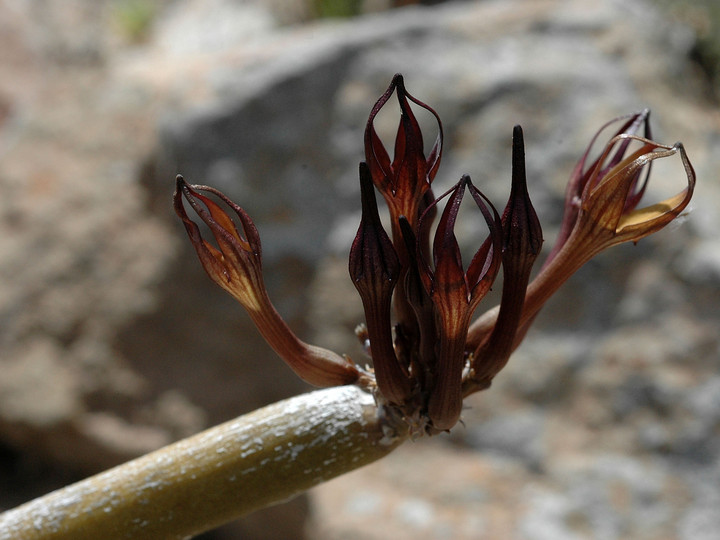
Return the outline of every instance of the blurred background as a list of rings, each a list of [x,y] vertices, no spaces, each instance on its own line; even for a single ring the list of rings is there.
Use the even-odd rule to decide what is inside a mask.
[[[533,331],[489,391],[473,396],[452,434],[406,445],[381,462],[318,487],[306,495],[204,535],[205,539],[497,539],[717,539],[720,526],[720,217],[719,10],[715,1],[501,0],[414,3],[383,0],[0,0],[0,511],[267,403],[308,390],[259,338],[243,310],[206,278],[170,205],[175,174],[219,188],[245,207],[261,230],[267,286],[280,312],[303,338],[365,362],[352,334],[363,313],[347,274],[347,253],[359,220],[357,164],[362,158],[362,135],[369,110],[396,71],[404,74],[409,92],[435,108],[445,124],[446,145],[436,193],[466,174],[501,208],[509,192],[510,136],[514,123],[525,127],[530,190],[550,249],[561,215],[565,181],[596,129],[611,117],[651,107],[655,139],[669,144],[682,139],[699,177],[692,211],[681,222],[636,245],[618,247],[592,261],[566,285],[541,314]],[[649,197],[653,203],[685,187],[679,160],[656,167]]]

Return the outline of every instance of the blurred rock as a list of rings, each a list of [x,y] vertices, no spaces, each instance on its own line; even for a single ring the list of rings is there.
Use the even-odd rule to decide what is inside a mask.
[[[301,334],[364,362],[351,331],[363,314],[346,273],[346,253],[357,226],[357,170],[367,113],[396,70],[404,73],[410,92],[439,111],[447,139],[438,192],[466,173],[501,207],[509,191],[509,140],[513,123],[524,125],[531,194],[544,227],[548,250],[560,218],[565,180],[595,130],[608,119],[650,105],[659,141],[683,140],[698,173],[698,192],[686,223],[598,257],[570,281],[539,317],[537,327],[489,391],[471,398],[453,435],[407,446],[383,462],[318,488],[312,496],[314,517],[308,531],[313,538],[712,538],[720,472],[720,420],[716,400],[720,327],[720,278],[714,248],[720,223],[720,192],[714,179],[720,167],[720,122],[715,105],[704,100],[704,82],[690,59],[694,36],[684,27],[667,20],[643,1],[522,0],[448,3],[434,8],[413,7],[341,21],[286,25],[307,16],[301,9],[279,24],[276,2],[178,1],[159,11],[144,44],[128,46],[110,32],[111,13],[77,0],[60,15],[54,7],[32,26],[42,2],[0,6],[0,186],[7,195],[0,200],[0,455],[7,463],[0,476],[21,482],[11,471],[20,461],[36,488],[0,489],[0,507],[44,490],[88,473],[305,388],[261,341],[239,307],[206,278],[169,205],[174,174],[224,190],[247,210],[261,231],[268,289],[281,312]],[[244,538],[300,537],[306,500],[251,518]],[[649,199],[658,200],[682,188],[682,170],[657,166]],[[392,137],[396,121],[390,114],[377,120],[381,136]],[[462,247],[469,249],[478,240],[466,224]],[[37,473],[52,463],[57,475]]]
[[[474,422],[465,426],[465,430],[458,430],[452,434],[456,437],[460,436],[463,443],[480,452],[487,454],[494,454],[521,462],[530,469],[539,469],[547,458],[543,443],[543,439],[546,428],[544,415],[536,411],[522,411],[491,418],[485,422]]]

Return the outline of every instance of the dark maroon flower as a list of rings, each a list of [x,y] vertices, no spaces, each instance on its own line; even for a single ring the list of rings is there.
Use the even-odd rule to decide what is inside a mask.
[[[365,131],[365,156],[374,185],[382,193],[389,207],[394,233],[399,233],[397,222],[400,216],[405,216],[414,228],[423,209],[423,200],[437,172],[441,160],[443,136],[442,124],[436,112],[431,108],[408,93],[405,88],[403,76],[397,73],[386,91],[377,102],[371,111]],[[392,160],[375,130],[374,123],[376,116],[389,100],[395,92],[402,112],[397,132]],[[424,155],[424,141],[420,127],[411,107],[410,102],[431,113],[436,119],[438,126],[438,135],[428,156]],[[393,238],[397,241],[400,237],[396,234]]]
[[[435,308],[437,333],[439,338],[437,364],[435,368],[434,381],[428,401],[428,417],[435,429],[444,430],[451,428],[459,418],[462,405],[462,374],[465,364],[467,331],[473,314],[479,303],[489,290],[498,272],[502,256],[502,225],[499,216],[492,205],[472,183],[468,176],[464,176],[456,186],[432,203],[431,208],[447,196],[448,200],[437,227],[433,244],[434,270],[424,263],[420,271],[421,280]],[[477,251],[465,271],[462,263],[459,245],[454,233],[454,229],[461,203],[467,188],[486,221],[490,234]],[[424,214],[420,221],[419,228],[423,225]],[[418,260],[423,260],[419,252]]]
[[[489,386],[491,380],[506,364],[514,348],[515,338],[523,308],[526,290],[533,264],[539,255],[542,243],[542,229],[528,194],[525,163],[523,134],[520,126],[515,126],[513,133],[512,172],[512,184],[510,196],[502,217],[503,238],[503,254],[502,258],[503,278],[503,289],[497,319],[491,331],[484,336],[482,341],[475,346],[468,376],[468,387],[471,382],[481,388]],[[467,348],[472,348],[474,344],[472,335],[467,335]]]
[[[537,278],[529,285],[521,325],[528,324],[546,301],[569,277],[593,257],[608,248],[621,243],[637,241],[664,228],[684,211],[693,196],[696,178],[694,170],[681,143],[669,147],[627,131],[635,126],[639,118],[646,119],[648,112],[631,116],[630,128],[612,137],[599,157],[586,171],[583,167],[586,157],[582,158],[571,181],[579,195],[566,198],[566,209],[561,234]],[[649,206],[638,207],[649,179],[650,166],[654,160],[679,155],[686,175],[687,186],[674,196]]]
[[[374,363],[371,374],[359,369],[350,359],[300,341],[280,318],[268,298],[263,281],[259,235],[247,213],[219,192],[204,186],[188,186],[179,176],[174,206],[208,275],[243,304],[270,345],[303,379],[318,385],[356,383],[374,392],[381,409],[405,419],[412,434],[432,434],[452,428],[460,418],[463,397],[488,387],[522,340],[541,307],[569,276],[600,251],[619,243],[638,240],[663,228],[685,209],[693,193],[696,177],[682,145],[665,146],[651,140],[648,110],[609,122],[597,133],[572,174],[566,192],[564,217],[558,238],[539,274],[530,282],[531,272],[542,245],[542,230],[528,193],[522,129],[517,125],[513,131],[511,192],[502,216],[466,176],[436,200],[430,187],[441,161],[443,128],[435,111],[409,94],[398,74],[372,109],[365,131],[365,162],[360,164],[362,219],[350,251],[349,274],[362,300],[367,325],[357,331]],[[687,177],[687,187],[675,196],[654,205],[638,208],[648,182],[652,161],[679,154]],[[480,242],[470,262],[464,267],[454,229],[466,190],[481,213],[490,233]],[[401,112],[392,159],[375,131],[374,120],[395,93]],[[426,110],[437,120],[438,136],[426,157],[423,136],[412,107]],[[471,319],[502,267],[503,287],[500,305],[487,311],[471,324]],[[183,197],[211,230],[216,246],[202,238],[198,227],[186,214]],[[590,149],[605,128],[615,130],[598,158],[590,162]],[[390,235],[386,233],[379,214],[375,189],[382,194],[388,206]],[[231,211],[227,211],[212,199],[217,198]]]
[[[352,280],[362,299],[367,327],[367,331],[377,384],[380,391],[392,403],[403,403],[410,395],[411,383],[406,366],[401,366],[395,353],[393,342],[391,320],[391,304],[392,294],[400,275],[401,266],[392,243],[381,224],[374,190],[367,165],[363,162],[360,166],[362,217],[359,229],[350,251],[349,270]]]
[[[366,127],[364,141],[366,162],[374,185],[383,196],[387,204],[390,216],[391,234],[401,266],[401,281],[409,268],[407,249],[399,226],[401,218],[407,220],[417,237],[417,241],[427,255],[429,248],[429,227],[424,230],[416,230],[419,217],[433,200],[431,184],[438,170],[442,154],[443,132],[442,125],[436,112],[431,108],[411,95],[406,91],[402,75],[396,73],[389,87],[372,108]],[[375,119],[394,94],[397,98],[400,110],[400,119],[395,138],[392,159],[375,129]],[[419,338],[413,311],[409,305],[403,287],[398,287],[394,294],[394,306],[400,333],[412,341]],[[427,157],[424,150],[424,138],[412,105],[430,113],[437,122],[437,137]]]

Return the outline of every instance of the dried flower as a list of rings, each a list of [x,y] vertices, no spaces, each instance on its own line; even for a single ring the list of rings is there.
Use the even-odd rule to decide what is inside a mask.
[[[608,122],[600,128],[592,138],[585,151],[573,170],[567,185],[565,195],[565,205],[562,223],[554,247],[544,263],[546,267],[566,241],[573,229],[580,211],[583,193],[588,185],[597,184],[610,170],[621,162],[630,144],[630,139],[616,139],[621,136],[629,137],[637,134],[643,127],[644,135],[648,139],[652,138],[649,120],[650,116],[649,108],[640,112],[616,118]],[[643,179],[638,174],[634,179],[631,188],[632,195],[627,199],[626,207],[636,206],[646,189],[651,167],[647,166]],[[620,125],[608,142],[603,153],[599,156],[588,167],[587,162],[592,148],[603,132],[616,124]]]
[[[501,218],[491,203],[466,176],[437,200],[430,188],[441,160],[443,133],[438,113],[406,92],[403,77],[397,74],[371,111],[365,133],[365,162],[360,164],[362,219],[350,252],[349,273],[363,303],[367,326],[357,332],[373,361],[374,373],[362,372],[349,358],[301,342],[282,320],[269,301],[262,277],[260,239],[248,214],[219,192],[205,186],[189,186],[179,176],[174,206],[207,273],[245,307],[270,345],[303,379],[318,385],[355,383],[373,391],[380,405],[405,419],[413,435],[450,430],[460,417],[463,397],[488,387],[518,346],[541,307],[569,276],[600,251],[619,243],[638,240],[663,228],[684,210],[693,194],[695,175],[682,145],[665,146],[651,140],[648,110],[609,122],[597,133],[572,174],[566,194],[565,212],[559,236],[538,276],[528,283],[542,244],[542,230],[528,193],[522,129],[516,125],[512,135],[512,191]],[[652,161],[679,154],[687,177],[687,187],[675,196],[649,207],[637,208],[647,186]],[[465,268],[454,229],[466,190],[482,214],[489,232]],[[375,131],[374,119],[395,93],[399,101],[400,117],[392,159]],[[426,110],[437,120],[438,136],[427,158],[424,153],[423,136],[412,107]],[[487,311],[471,324],[474,313],[502,267],[504,280],[500,305]],[[588,166],[589,149],[604,129],[620,123],[599,157]],[[183,196],[211,230],[217,247],[202,238],[198,227],[185,213]],[[380,220],[375,188],[383,195],[389,210],[391,235],[387,234]],[[215,202],[202,192],[216,197],[232,211],[240,226]],[[432,224],[444,203],[433,237]]]

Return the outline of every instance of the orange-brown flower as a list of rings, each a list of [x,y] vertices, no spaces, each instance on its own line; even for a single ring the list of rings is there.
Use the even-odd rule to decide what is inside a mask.
[[[349,359],[342,357],[331,351],[304,343],[290,329],[277,312],[270,301],[262,278],[261,249],[259,235],[252,221],[244,210],[214,188],[187,184],[182,177],[178,175],[174,201],[175,211],[182,221],[203,266],[210,278],[237,299],[247,311],[265,339],[281,358],[305,381],[316,386],[330,386],[355,383],[361,375],[358,369]],[[210,230],[216,242],[217,248],[202,237],[198,225],[189,218],[183,203],[184,198]],[[232,211],[238,220],[239,227],[222,207],[200,192],[205,192],[218,198]]]
[[[406,91],[402,75],[396,74],[386,92],[381,96],[372,109],[365,129],[365,160],[375,187],[381,192],[389,207],[395,240],[399,240],[398,219],[404,215],[414,228],[420,215],[425,209],[423,202],[439,167],[442,153],[443,133],[442,124],[437,114],[432,108],[415,98]],[[389,155],[375,129],[374,122],[377,115],[395,92],[402,112],[395,141],[393,159]],[[429,155],[425,157],[423,135],[410,103],[414,104],[432,114],[438,124],[438,134]]]
[[[625,130],[610,139],[600,156],[587,170],[582,169],[585,157],[581,160],[579,167],[581,180],[574,188],[578,195],[566,198],[566,216],[562,225],[568,232],[560,237],[539,275],[529,286],[521,324],[528,324],[545,302],[569,277],[594,256],[612,246],[627,242],[635,242],[662,229],[680,215],[688,205],[694,192],[696,175],[681,142],[671,146],[661,144]],[[639,207],[650,175],[650,167],[653,161],[670,157],[679,155],[686,177],[687,185],[675,195],[660,202]],[[640,118],[646,117],[648,112],[639,113]],[[639,115],[633,115],[630,120],[635,120]]]
[[[684,211],[693,196],[696,179],[694,170],[681,143],[669,146],[650,140],[649,111],[645,110],[639,113],[615,119],[602,126],[593,138],[573,171],[566,191],[564,216],[556,242],[537,276],[528,286],[512,349],[517,347],[542,307],[567,279],[593,257],[608,248],[624,242],[635,242],[662,229]],[[654,160],[679,155],[688,185],[674,196],[654,204],[639,207],[650,178],[651,165]],[[470,326],[467,342],[475,346],[486,340],[498,320],[498,309],[486,313]],[[593,145],[605,129],[617,124],[621,125],[608,140],[599,156],[588,166],[588,158]],[[636,135],[642,129],[645,136]]]

